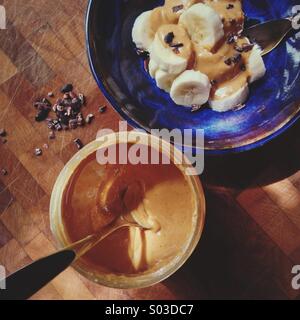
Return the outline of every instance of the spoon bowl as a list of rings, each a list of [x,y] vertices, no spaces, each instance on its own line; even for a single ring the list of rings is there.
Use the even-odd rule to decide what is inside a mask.
[[[285,18],[281,19],[268,21],[264,23],[255,25],[245,30],[242,34],[249,38],[252,43],[257,43],[262,50],[262,54],[263,56],[269,53],[278,46],[292,29],[292,24],[293,18]],[[276,30],[276,32],[273,31]]]

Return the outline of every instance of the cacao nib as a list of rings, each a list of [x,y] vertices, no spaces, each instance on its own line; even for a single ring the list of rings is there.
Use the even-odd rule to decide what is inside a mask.
[[[107,106],[103,106],[99,107],[99,113],[103,113],[102,114],[106,112],[107,108]]]
[[[37,122],[41,122],[47,119],[48,115],[49,115],[50,109],[42,109],[44,110],[40,110],[36,116],[35,119]]]
[[[175,36],[173,32],[169,32],[165,37],[164,39],[165,43],[170,44],[168,45],[172,44],[173,41]]]
[[[43,153],[41,149],[40,148],[36,148],[34,153],[35,153],[36,156],[41,156]]]
[[[86,123],[89,124],[93,121],[94,117],[94,115],[93,114],[89,114],[89,116],[88,114],[85,120]]]
[[[246,43],[242,45],[243,50],[244,52],[248,52],[252,50],[254,46],[254,44],[250,44]]]
[[[172,9],[173,13],[175,13],[179,12],[179,11],[184,9],[184,5],[176,5],[178,6],[174,6]]]
[[[6,137],[7,134],[5,129],[1,128],[0,131],[0,136],[2,137]]]
[[[76,146],[78,150],[82,149],[84,145],[83,144],[81,140],[80,139],[76,139],[75,138],[74,143]]]
[[[232,62],[235,64],[239,63],[241,61],[242,57],[242,55],[240,54],[238,54],[233,57],[232,58]]]
[[[73,91],[73,85],[71,84],[67,84],[61,89],[61,93],[68,93],[72,91]]]

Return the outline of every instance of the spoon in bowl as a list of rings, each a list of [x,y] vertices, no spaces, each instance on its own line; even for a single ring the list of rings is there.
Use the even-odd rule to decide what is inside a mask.
[[[294,18],[282,18],[284,19],[273,20],[265,22],[266,23],[257,24],[248,28],[243,31],[243,35],[249,38],[250,42],[258,44],[262,50],[262,56],[263,56],[269,53],[279,45],[291,30],[293,30],[293,22]]]

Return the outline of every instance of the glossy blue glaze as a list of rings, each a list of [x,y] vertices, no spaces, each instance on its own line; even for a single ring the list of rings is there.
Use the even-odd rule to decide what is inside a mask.
[[[251,94],[245,108],[239,111],[220,113],[215,112],[207,108],[192,114],[189,109],[178,106],[170,99],[169,95],[158,88],[146,72],[142,61],[135,52],[131,37],[132,26],[137,16],[142,12],[153,8],[163,3],[163,1],[151,0],[112,0],[106,1],[90,0],[87,15],[86,28],[88,52],[91,68],[97,82],[116,110],[134,127],[143,128],[148,131],[153,128],[205,129],[205,148],[207,153],[218,154],[245,151],[261,146],[279,135],[296,121],[300,115],[300,42],[296,36],[296,32],[291,33],[280,46],[264,58],[267,69],[267,74],[263,79],[251,86]],[[292,7],[297,4],[297,0],[274,1],[270,0],[244,0],[244,10],[248,18],[263,22],[268,20],[291,16]]]

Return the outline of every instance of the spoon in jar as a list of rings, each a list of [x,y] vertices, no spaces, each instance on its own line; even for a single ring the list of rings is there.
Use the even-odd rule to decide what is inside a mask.
[[[138,228],[145,231],[151,229],[151,225],[147,221],[144,213],[139,217],[138,211],[134,211],[134,215],[126,214],[117,217],[114,221],[93,234],[87,236],[87,237],[72,244],[58,252],[36,261],[13,274],[6,279],[0,279],[0,284],[5,281],[6,290],[0,290],[0,300],[24,300],[28,299],[71,265],[75,261],[79,259],[90,250],[113,233],[123,228]],[[136,192],[137,188],[133,184],[133,187],[128,188],[129,192]],[[132,206],[137,206],[138,204],[131,203]],[[133,197],[138,200],[140,196]],[[131,197],[130,196],[127,191],[127,197]]]
[[[91,235],[79,241],[72,244],[66,248],[58,252],[36,261],[13,274],[6,279],[0,279],[0,284],[5,283],[6,290],[0,290],[0,300],[24,300],[28,299],[51,281],[57,276],[70,266],[73,262],[77,260],[107,237],[118,230],[123,228],[132,227],[138,228],[142,230],[148,230],[137,223],[131,223],[121,219],[119,219],[111,225],[102,230],[101,233]]]

